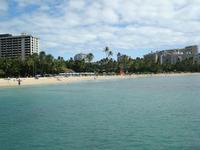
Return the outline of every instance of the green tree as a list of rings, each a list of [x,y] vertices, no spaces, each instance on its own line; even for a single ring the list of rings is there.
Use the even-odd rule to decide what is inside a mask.
[[[108,54],[110,50],[108,46],[106,46],[104,50],[105,53],[107,58],[108,58]]]
[[[92,53],[88,53],[90,54],[87,54],[86,59],[87,59],[89,63],[94,59],[94,55]]]
[[[113,56],[113,52],[110,50],[108,53],[108,58],[112,57]]]

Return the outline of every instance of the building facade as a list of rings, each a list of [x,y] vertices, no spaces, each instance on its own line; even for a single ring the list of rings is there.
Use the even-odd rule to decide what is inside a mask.
[[[14,36],[10,34],[0,34],[0,58],[19,58],[19,57],[23,60],[27,57],[35,53],[39,53],[39,39],[30,35],[24,34],[18,36]]]
[[[177,64],[175,63],[180,62],[186,59],[190,58],[194,58],[198,53],[198,46],[194,45],[195,46],[190,46],[180,49],[164,50],[160,51],[152,52],[146,55],[144,55],[144,59],[154,61],[155,63],[166,64],[164,63]]]
[[[119,55],[118,57],[117,55],[117,60],[118,62],[128,60],[132,58],[126,55]]]
[[[74,60],[77,61],[85,60],[86,62],[87,58],[87,55],[89,54],[80,53],[78,55],[77,53],[74,57]]]
[[[194,64],[200,64],[200,54],[198,54],[194,56],[193,61]]]

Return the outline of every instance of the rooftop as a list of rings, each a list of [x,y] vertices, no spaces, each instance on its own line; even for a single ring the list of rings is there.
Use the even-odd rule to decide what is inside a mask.
[[[12,38],[21,37],[25,37],[29,36],[33,37],[32,35],[25,33],[21,33],[21,35],[14,35],[14,36],[11,34],[0,34],[0,38],[4,38],[2,39],[8,38]],[[40,39],[36,37],[35,37],[34,38]]]

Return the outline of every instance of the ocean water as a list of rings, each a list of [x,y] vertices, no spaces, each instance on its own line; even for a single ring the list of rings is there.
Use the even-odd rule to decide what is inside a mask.
[[[102,81],[91,81],[78,83],[54,85],[0,89],[0,150],[200,150],[200,75],[194,75],[192,76],[168,77],[154,77],[133,79]]]

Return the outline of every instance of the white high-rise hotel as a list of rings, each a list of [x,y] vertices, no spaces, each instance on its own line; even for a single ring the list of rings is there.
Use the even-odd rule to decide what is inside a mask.
[[[39,39],[30,35],[24,34],[18,36],[14,36],[10,34],[0,34],[0,58],[19,58],[19,57],[23,60],[27,57],[35,53],[39,53]]]

